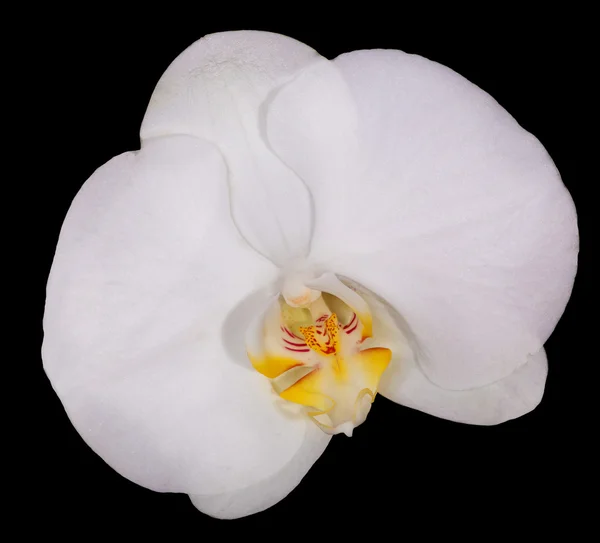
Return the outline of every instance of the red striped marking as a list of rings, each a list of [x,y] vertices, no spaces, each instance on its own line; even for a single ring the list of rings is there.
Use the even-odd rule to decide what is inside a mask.
[[[353,327],[352,329],[348,330],[346,330],[347,335],[348,334],[351,334],[355,329],[356,331],[356,329],[358,325],[358,320]]]
[[[282,325],[281,330],[286,333],[291,337],[295,339],[297,339],[301,340],[303,339],[297,336],[291,332],[285,327],[284,328]]]
[[[296,343],[286,340],[288,339],[283,338],[283,341],[289,345],[291,346],[298,347],[305,347],[306,345],[306,343],[305,342],[301,343]]]
[[[354,322],[356,318],[356,314],[354,312],[352,320],[343,328],[345,329],[349,328]]]

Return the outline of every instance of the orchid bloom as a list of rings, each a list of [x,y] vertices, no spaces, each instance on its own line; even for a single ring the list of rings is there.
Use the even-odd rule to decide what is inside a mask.
[[[334,434],[346,434],[365,421],[377,393],[400,404],[461,423],[495,425],[531,411],[542,398],[548,367],[543,345],[566,307],[576,271],[578,244],[576,213],[570,196],[545,148],[488,95],[448,68],[418,56],[391,50],[356,51],[328,61],[304,44],[277,34],[243,31],[210,35],[193,44],[173,62],[157,84],[141,127],[141,150],[120,154],[98,169],[79,191],[64,222],[48,284],[43,352],[45,369],[74,426],[91,448],[121,475],[154,491],[188,493],[197,509],[215,517],[236,518],[264,510],[288,495],[318,458]]]

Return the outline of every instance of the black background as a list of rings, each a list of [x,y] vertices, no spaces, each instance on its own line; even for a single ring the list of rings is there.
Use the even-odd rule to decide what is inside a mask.
[[[125,19],[121,11],[93,10],[49,13],[35,67],[39,107],[43,114],[43,128],[32,133],[50,152],[43,158],[42,179],[38,184],[39,212],[36,258],[40,259],[33,359],[36,428],[30,449],[35,481],[23,505],[33,521],[43,521],[46,533],[74,537],[106,528],[120,536],[132,529],[137,535],[188,532],[199,539],[214,527],[221,536],[267,534],[271,537],[322,537],[317,526],[321,521],[333,528],[368,526],[372,537],[426,537],[439,529],[456,537],[487,535],[522,521],[538,531],[555,530],[567,520],[572,531],[579,525],[578,498],[587,476],[580,473],[587,434],[578,405],[580,385],[591,362],[582,345],[584,286],[588,272],[586,249],[587,198],[582,168],[582,128],[587,119],[585,59],[587,37],[579,22],[587,16],[548,12],[529,18],[519,11],[452,13],[390,14],[367,5],[348,22],[345,8],[326,20],[319,11],[287,5],[268,15],[241,13],[232,7],[217,15],[209,11],[194,13],[165,6],[150,22],[147,11]],[[424,56],[449,66],[494,96],[524,127],[539,138],[553,158],[578,207],[583,251],[573,296],[560,323],[546,346],[550,367],[545,398],[533,413],[495,427],[468,426],[437,419],[378,397],[367,423],[357,429],[353,438],[338,436],[296,489],[286,499],[265,512],[235,521],[217,521],[197,511],[185,495],[153,493],[117,475],[76,434],[43,372],[39,352],[45,283],[62,221],[75,194],[93,171],[116,154],[139,148],[138,131],[151,91],[166,67],[184,48],[207,33],[239,29],[271,30],[307,43],[329,59],[354,49],[395,48]]]

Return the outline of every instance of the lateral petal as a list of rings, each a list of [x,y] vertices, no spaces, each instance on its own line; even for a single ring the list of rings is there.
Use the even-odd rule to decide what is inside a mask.
[[[152,490],[217,495],[244,491],[286,469],[309,439],[311,422],[284,411],[266,379],[252,369],[243,349],[245,324],[232,317],[241,303],[250,298],[258,311],[270,294],[268,287],[277,275],[276,267],[249,248],[230,221],[225,165],[213,146],[192,137],[176,136],[149,140],[139,152],[121,154],[96,171],[75,198],[62,229],[47,289],[43,351],[44,367],[73,424],[88,445],[121,475]],[[329,441],[326,435],[320,442],[310,438],[310,457],[314,461]],[[289,491],[308,467],[304,463],[284,485]],[[239,352],[228,338],[239,338]],[[248,497],[246,507],[254,507]]]
[[[316,218],[310,258],[320,268],[349,277],[386,299],[408,321],[419,346],[418,360],[424,374],[437,385],[451,389],[470,389],[505,378],[540,350],[559,319],[570,296],[577,265],[578,239],[576,215],[573,202],[549,156],[538,140],[523,129],[492,97],[448,68],[420,57],[396,51],[377,50],[348,53],[334,61],[351,95],[354,108],[346,106],[347,118],[357,115],[359,141],[356,152],[346,154],[347,166],[342,175],[322,175],[322,169],[305,169],[303,178],[314,197]],[[275,123],[268,135],[272,147],[290,163],[290,146]],[[338,133],[337,147],[352,148],[353,131]],[[337,95],[339,104],[347,104],[347,91],[340,85],[326,87]],[[320,164],[322,155],[302,149],[303,162]],[[317,92],[296,92],[296,102]],[[336,118],[324,115],[325,131]],[[291,124],[294,118],[293,111],[287,116]]]

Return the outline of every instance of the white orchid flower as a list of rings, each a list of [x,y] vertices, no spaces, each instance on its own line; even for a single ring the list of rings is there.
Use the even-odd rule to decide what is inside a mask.
[[[121,475],[151,490],[188,493],[197,508],[215,517],[235,518],[266,509],[290,493],[325,449],[333,433],[349,434],[365,420],[377,392],[400,404],[443,418],[470,424],[497,424],[531,411],[542,398],[548,366],[543,346],[565,308],[576,272],[578,244],[576,211],[545,148],[486,93],[446,67],[417,56],[389,50],[356,51],[328,61],[307,46],[284,36],[260,32],[230,32],[204,37],[174,60],[156,87],[141,128],[141,150],[118,155],[96,171],[75,198],[62,229],[48,285],[43,352],[45,369],[75,428],[92,448]]]

